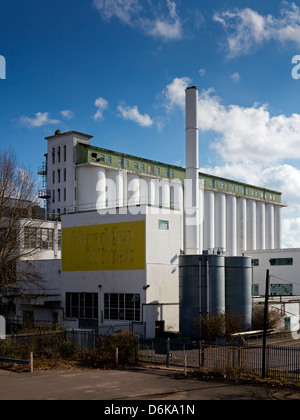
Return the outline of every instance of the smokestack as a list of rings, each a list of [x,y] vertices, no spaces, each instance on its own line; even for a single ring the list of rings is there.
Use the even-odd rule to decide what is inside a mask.
[[[190,255],[199,254],[200,250],[200,238],[199,221],[200,211],[199,188],[199,140],[198,117],[198,89],[195,87],[186,88],[186,171],[185,194],[185,254]]]

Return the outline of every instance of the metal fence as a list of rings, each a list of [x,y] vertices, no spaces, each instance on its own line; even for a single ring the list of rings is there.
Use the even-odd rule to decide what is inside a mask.
[[[166,339],[162,340],[149,340],[138,337],[137,344],[138,362],[193,369],[222,370],[230,369],[251,371],[259,375],[262,373],[262,365],[263,349],[262,345],[230,346],[220,346],[212,345],[199,341],[183,341]],[[287,379],[296,381],[300,381],[300,347],[295,347],[268,345],[266,349],[266,376],[275,379]],[[102,345],[101,336],[98,331],[92,330],[75,329],[66,331],[48,332],[43,334],[44,336],[60,338],[77,344],[79,349],[92,350]],[[38,334],[23,334],[17,335],[6,336],[18,344],[29,342]],[[44,345],[43,341],[40,345]]]
[[[216,346],[205,344],[196,341],[192,342],[179,342],[168,340],[161,341],[153,340],[139,340],[138,349],[139,361],[145,363],[158,364],[162,365],[195,369],[220,370],[232,369],[237,370],[243,369],[257,374],[261,374],[263,349],[262,345],[248,346]],[[273,346],[267,346],[266,353],[266,376],[275,379],[286,379],[300,381],[300,348]]]

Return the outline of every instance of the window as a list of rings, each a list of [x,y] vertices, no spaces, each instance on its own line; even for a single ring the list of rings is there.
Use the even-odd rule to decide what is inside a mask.
[[[239,187],[237,185],[236,190],[236,192],[239,192]]]
[[[211,181],[209,181],[209,185],[212,187],[213,186],[213,182]]]
[[[169,176],[168,169],[165,169],[164,173],[167,178]]]
[[[55,171],[53,171],[52,178],[52,182],[54,185],[55,181]]]
[[[100,156],[100,160],[101,162],[105,162],[105,157],[102,153]]]
[[[164,230],[169,230],[169,221],[161,220],[159,220],[158,223],[158,228]]]
[[[67,156],[67,152],[66,145],[64,145],[64,162],[66,162]]]
[[[160,168],[156,167],[155,169],[156,175],[159,175],[160,173]]]
[[[293,296],[293,285],[291,284],[271,284],[271,296]]]
[[[60,229],[58,229],[58,250],[61,250],[62,248],[62,230]]]
[[[232,190],[234,193],[235,189],[235,188],[236,187],[232,186]]]
[[[55,190],[53,190],[52,195],[52,203],[55,203]]]
[[[124,166],[127,167],[129,167],[129,161],[127,160],[124,161]]]
[[[153,175],[154,173],[154,167],[152,166],[148,166],[148,173],[149,175]]]
[[[140,167],[141,171],[145,171],[145,165],[143,164],[142,163]]]
[[[139,294],[104,294],[104,320],[113,320],[134,321],[139,322],[141,315],[141,303]]]
[[[58,170],[58,183],[62,182],[61,181],[61,172],[59,168]]]
[[[118,159],[118,165],[121,166],[122,166],[122,159]]]
[[[174,178],[174,172],[172,169],[170,172],[170,177],[173,178]]]
[[[111,164],[112,162],[112,157],[111,156],[107,156],[107,163]]]
[[[59,146],[58,148],[58,163],[60,163],[61,152],[61,148]]]
[[[54,250],[54,229],[43,228],[25,227],[24,232],[24,249],[33,249],[40,248],[44,250]]]
[[[259,284],[253,284],[253,296],[259,296]]]
[[[293,265],[293,258],[272,258],[274,259],[270,259],[270,262],[269,260],[271,266],[275,266],[290,265],[290,266]]]
[[[65,202],[67,198],[66,195],[67,197],[66,188],[64,188],[64,189],[64,200]]]
[[[134,169],[137,170],[138,170],[139,166],[139,165],[136,161],[134,164]]]
[[[98,293],[66,293],[66,318],[92,319],[98,320]]]
[[[60,202],[61,198],[61,191],[59,188],[57,192],[58,192],[58,202]]]
[[[224,183],[221,183],[221,189],[224,189]]]
[[[52,163],[55,164],[55,148],[53,148],[52,151]]]
[[[259,266],[259,259],[253,259],[252,261],[252,265],[255,266]]]
[[[67,176],[67,172],[65,167],[64,169],[64,182],[66,182],[67,178],[66,180]]]

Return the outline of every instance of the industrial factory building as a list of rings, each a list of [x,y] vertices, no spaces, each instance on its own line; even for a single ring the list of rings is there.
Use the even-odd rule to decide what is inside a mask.
[[[199,172],[198,113],[198,90],[193,87],[186,90],[186,168],[180,167],[93,146],[91,142],[92,136],[74,131],[47,137],[48,150],[45,164],[40,173],[44,178],[44,188],[40,192],[40,198],[44,199],[50,219],[61,218],[62,236],[62,257],[60,267],[50,271],[52,287],[60,291],[53,307],[63,324],[70,327],[99,327],[129,323],[144,326],[141,334],[152,338],[160,331],[178,331],[186,328],[194,317],[211,311],[244,310],[249,327],[251,323],[252,287],[252,260],[260,251],[281,250],[281,213],[284,206],[279,192]],[[41,312],[45,303],[39,301],[38,305],[27,305],[26,311]],[[190,264],[194,267],[193,276],[187,268]],[[240,305],[234,306],[240,298]]]

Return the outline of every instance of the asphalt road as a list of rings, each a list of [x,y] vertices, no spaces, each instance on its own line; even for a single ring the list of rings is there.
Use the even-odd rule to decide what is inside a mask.
[[[204,382],[188,378],[178,378],[176,372],[153,369],[137,369],[126,371],[100,370],[72,371],[44,371],[32,373],[20,373],[0,371],[0,400],[92,400],[113,401],[132,400],[155,401],[222,400],[283,400],[300,399],[300,394],[289,390],[276,390],[258,386],[243,386],[234,384],[218,382]]]

